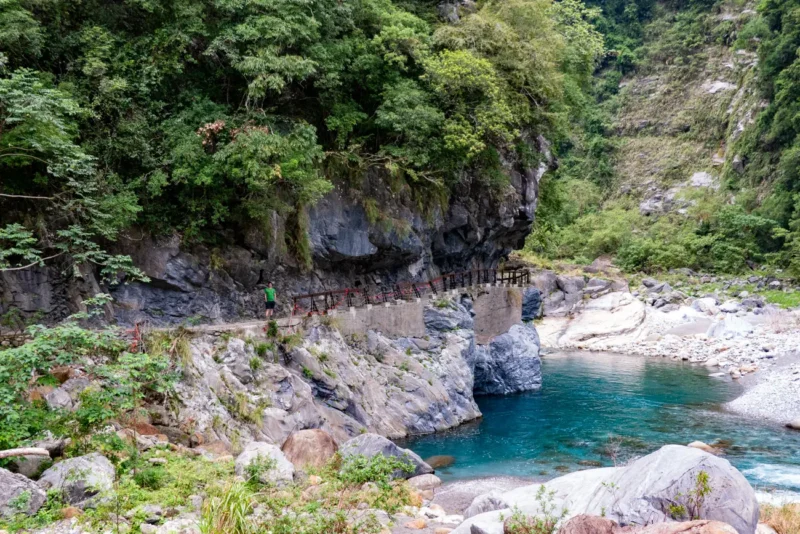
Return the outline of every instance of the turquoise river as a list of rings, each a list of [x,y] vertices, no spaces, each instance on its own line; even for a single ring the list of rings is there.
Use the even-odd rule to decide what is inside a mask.
[[[742,471],[757,491],[800,492],[800,432],[794,432],[726,412],[721,405],[741,394],[741,386],[727,379],[711,377],[705,368],[658,359],[598,353],[551,353],[543,357],[543,386],[539,391],[516,395],[476,398],[484,418],[449,431],[420,437],[401,443],[425,458],[435,455],[450,455],[456,458],[454,465],[436,471],[444,481],[487,476],[506,475],[544,479],[572,471],[601,465],[610,466],[653,451],[665,444],[685,444],[698,440],[724,447],[726,458]]]

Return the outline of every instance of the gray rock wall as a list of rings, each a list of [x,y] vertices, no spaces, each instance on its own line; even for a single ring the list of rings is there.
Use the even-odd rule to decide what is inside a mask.
[[[279,311],[289,312],[289,295],[370,284],[383,285],[402,280],[424,280],[440,274],[475,267],[492,267],[509,252],[522,246],[533,222],[541,176],[549,168],[546,162],[533,169],[524,168],[513,154],[503,155],[503,165],[511,183],[501,194],[489,195],[479,178],[465,174],[446,206],[431,202],[423,210],[410,190],[392,191],[389,178],[369,172],[357,188],[337,187],[308,211],[308,239],[312,255],[312,268],[307,271],[288,250],[286,221],[275,215],[268,226],[221,229],[215,245],[184,243],[178,234],[157,238],[133,227],[112,245],[116,253],[128,254],[151,279],[148,283],[108,285],[101,283],[90,267],[81,276],[59,265],[0,275],[0,314],[13,306],[29,315],[41,310],[49,320],[57,320],[79,309],[81,300],[100,291],[110,292],[115,298],[114,314],[120,324],[148,321],[153,324],[177,324],[189,318],[206,323],[226,322],[263,316],[263,297],[260,292],[270,279],[277,287]],[[530,139],[531,147],[551,161],[547,143],[543,138]],[[364,208],[364,199],[375,200],[379,214],[378,220],[370,220]]]
[[[392,438],[444,430],[481,416],[473,394],[514,392],[538,388],[541,383],[538,337],[532,326],[515,325],[485,346],[477,346],[469,298],[428,303],[422,311],[423,332],[394,338],[375,331],[343,333],[327,325],[328,319],[313,318],[307,322],[302,342],[297,346],[267,345],[257,354],[258,337],[248,342],[235,337],[205,335],[192,340],[190,361],[186,362],[171,412],[159,408],[161,427],[176,429],[180,441],[191,443],[223,442],[235,450],[254,440],[280,445],[293,431],[318,427],[331,433],[339,443],[367,431]],[[392,307],[402,313],[406,305]]]

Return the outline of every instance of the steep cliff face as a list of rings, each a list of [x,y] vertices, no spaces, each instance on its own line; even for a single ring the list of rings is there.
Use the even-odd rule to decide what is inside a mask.
[[[278,287],[279,306],[288,311],[288,295],[365,284],[383,284],[398,280],[419,280],[445,272],[473,267],[490,267],[522,244],[534,220],[540,178],[553,164],[547,141],[541,137],[530,140],[530,148],[541,157],[534,167],[524,165],[515,154],[509,154],[501,161],[509,184],[491,190],[479,176],[464,176],[445,204],[416,199],[408,185],[394,189],[384,177],[365,175],[358,187],[341,185],[308,210],[307,238],[311,254],[311,269],[304,268],[286,248],[287,221],[276,215],[268,228],[232,229],[214,245],[186,245],[178,234],[158,238],[132,229],[114,245],[117,251],[128,255],[150,277],[150,282],[108,285],[100,282],[92,269],[66,272],[57,264],[22,271],[0,273],[0,307],[4,310],[14,307],[26,313],[38,312],[48,320],[56,320],[79,309],[81,300],[102,290],[114,296],[113,316],[121,325],[144,321],[154,324],[174,324],[190,318],[200,322],[219,322],[258,317],[264,312],[260,291],[270,279]]]
[[[483,393],[509,393],[539,389],[541,382],[538,335],[531,325],[515,325],[490,345],[477,346],[472,313],[457,299],[427,306],[424,313],[426,330],[425,336],[391,338],[376,332],[343,336],[335,327],[336,318],[320,322],[310,318],[303,333],[291,340],[278,341],[208,333],[191,340],[183,362],[182,377],[170,407],[151,407],[152,420],[179,441],[193,445],[218,441],[235,450],[253,439],[281,444],[291,432],[306,428],[324,428],[340,441],[367,431],[395,438],[444,430],[481,416],[473,395]]]
[[[754,122],[756,116],[765,103],[760,99],[755,76],[758,56],[753,52],[736,48],[725,43],[713,42],[697,49],[689,56],[677,59],[668,55],[664,58],[656,51],[649,52],[652,57],[649,68],[624,80],[621,85],[614,125],[620,144],[615,172],[618,177],[618,195],[636,200],[641,215],[657,217],[666,213],[685,214],[686,208],[696,203],[696,198],[709,191],[714,192],[723,187],[722,178],[727,169],[741,170],[742,158],[734,149],[735,140]],[[732,36],[756,15],[751,6],[742,7],[723,3],[708,17],[720,26],[729,25]],[[659,36],[648,43],[648,51],[658,48],[670,36]]]

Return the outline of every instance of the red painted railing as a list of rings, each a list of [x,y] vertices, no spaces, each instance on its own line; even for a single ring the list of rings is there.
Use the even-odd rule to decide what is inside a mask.
[[[530,283],[530,273],[526,270],[512,270],[480,269],[455,273],[447,274],[425,282],[402,282],[389,286],[350,288],[298,295],[292,297],[292,315],[305,315],[326,314],[332,310],[366,306],[420,298],[431,295],[436,295],[451,290],[469,287],[480,284],[509,284],[517,285]]]

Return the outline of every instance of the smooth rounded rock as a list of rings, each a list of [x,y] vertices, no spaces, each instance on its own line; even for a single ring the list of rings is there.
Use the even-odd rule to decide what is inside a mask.
[[[454,464],[456,460],[454,456],[446,455],[436,455],[425,459],[425,463],[429,465],[434,469],[438,469],[448,467]]]
[[[753,489],[741,473],[727,461],[698,449],[668,444],[655,452],[645,456],[624,467],[593,469],[573,473],[552,480],[544,484],[546,491],[555,492],[551,505],[557,514],[566,509],[569,517],[581,514],[603,515],[623,525],[651,525],[675,520],[669,512],[670,506],[688,506],[686,496],[696,489],[700,474],[705,473],[710,490],[704,499],[700,513],[702,518],[728,524],[734,528],[734,532],[752,534],[758,522],[759,510]],[[455,530],[455,534],[468,534],[473,524],[489,532],[502,532],[502,517],[515,508],[526,515],[536,515],[540,509],[536,496],[542,485],[535,484],[514,489],[500,495],[507,508],[483,513],[470,518]]]
[[[407,479],[410,486],[420,491],[431,490],[441,486],[442,482],[440,478],[433,474],[425,474]]]
[[[281,450],[288,460],[298,469],[303,469],[309,467],[322,467],[330,461],[339,449],[338,445],[331,435],[321,429],[307,429],[292,433],[282,445]]]
[[[292,483],[295,469],[293,465],[286,457],[277,446],[262,442],[250,442],[235,460],[235,473],[246,478],[256,474],[260,482],[265,483],[283,484]],[[262,464],[261,468],[250,467],[258,462]]]
[[[602,517],[581,514],[569,520],[558,530],[558,534],[615,534],[618,525],[615,521]]]

